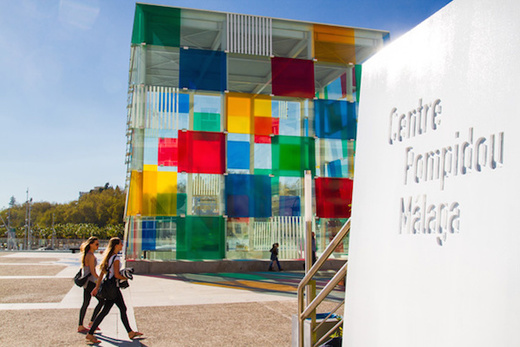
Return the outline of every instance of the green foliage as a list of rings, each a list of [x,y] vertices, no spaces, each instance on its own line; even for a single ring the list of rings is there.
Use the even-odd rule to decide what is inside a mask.
[[[123,234],[123,219],[125,200],[125,191],[117,186],[113,188],[107,183],[104,187],[94,189],[87,193],[81,195],[78,200],[63,204],[44,202],[36,202],[31,204],[31,229],[35,237],[42,238],[51,238],[53,231],[52,227],[54,218],[54,227],[57,238],[70,238],[83,239],[93,235],[105,239]],[[7,224],[9,217],[11,227],[16,229],[16,237],[23,237],[27,206],[26,202],[17,205],[15,198],[11,198],[10,207],[0,211],[0,214]],[[3,227],[0,231],[0,235],[4,233]]]

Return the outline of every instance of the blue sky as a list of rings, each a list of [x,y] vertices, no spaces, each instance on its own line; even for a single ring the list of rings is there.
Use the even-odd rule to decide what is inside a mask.
[[[0,208],[7,207],[10,197],[14,196],[19,203],[25,201],[27,188],[34,201],[66,202],[78,199],[78,193],[106,183],[123,186],[126,172],[124,161],[125,150],[126,108],[130,44],[135,2],[130,0],[5,0],[0,2],[0,117]],[[448,0],[323,0],[319,1],[299,0],[264,0],[260,1],[238,0],[161,0],[150,3],[165,5],[266,16],[375,29],[389,30],[393,40],[415,26],[448,3]]]

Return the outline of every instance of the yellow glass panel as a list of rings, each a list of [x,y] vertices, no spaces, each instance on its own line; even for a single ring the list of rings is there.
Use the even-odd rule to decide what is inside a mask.
[[[142,197],[143,177],[142,172],[132,171],[131,174],[129,192],[128,204],[126,214],[128,216],[134,216],[142,213]]]
[[[176,194],[177,192],[177,172],[161,171],[162,172],[158,172],[157,181],[157,193],[172,193]]]
[[[157,171],[156,166],[152,165],[144,165],[145,169],[148,166],[154,166],[156,170],[143,170],[143,183],[142,216],[156,216],[157,185]]]
[[[233,133],[238,133],[249,134],[253,133],[252,110],[252,97],[248,94],[234,94],[231,93],[226,95],[226,104],[227,126],[227,131]]]
[[[166,216],[175,216],[177,209],[177,172],[158,172],[157,181],[157,206],[156,211],[157,215]]]
[[[262,98],[256,97],[254,100],[254,112],[253,112],[255,117],[272,117],[272,108],[271,99],[269,98]]]
[[[351,63],[356,64],[355,47],[355,30],[351,28],[346,28],[324,25],[314,24],[314,57],[319,61],[335,62],[344,64]]]
[[[147,164],[143,165],[143,171],[156,171],[158,170],[158,166],[156,165],[145,165]]]

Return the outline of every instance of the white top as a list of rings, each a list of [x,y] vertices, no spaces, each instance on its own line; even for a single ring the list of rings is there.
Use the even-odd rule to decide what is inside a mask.
[[[109,278],[113,278],[114,276],[114,265],[115,261],[117,261],[121,262],[118,254],[116,254],[110,257],[108,265],[109,267]]]

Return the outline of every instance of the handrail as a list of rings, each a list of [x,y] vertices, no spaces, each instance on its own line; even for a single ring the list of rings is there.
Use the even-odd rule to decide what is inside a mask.
[[[332,310],[331,311],[326,317],[322,319],[322,322],[317,325],[314,329],[315,333],[323,324],[327,323],[326,322],[339,308],[340,307],[344,304],[344,300],[341,300],[338,305]]]
[[[312,301],[302,313],[305,318],[309,317],[313,310],[317,308],[317,307],[328,295],[341,280],[345,278],[347,270],[347,262],[342,267],[333,277],[314,299]]]
[[[343,319],[341,319],[335,324],[333,328],[332,328],[318,340],[314,346],[318,345],[322,342],[331,334],[343,324]]]
[[[349,218],[315,263],[301,281],[297,289],[298,303],[298,324],[299,346],[303,347],[304,333],[303,324],[305,319],[307,319],[317,307],[340,281],[345,278],[347,267],[347,262],[343,266],[320,292],[320,294],[309,303],[307,307],[304,307],[304,297],[303,292],[305,288],[320,269],[336,248],[343,240],[349,232],[351,223],[350,218]],[[331,331],[335,330],[340,325],[338,323]]]

